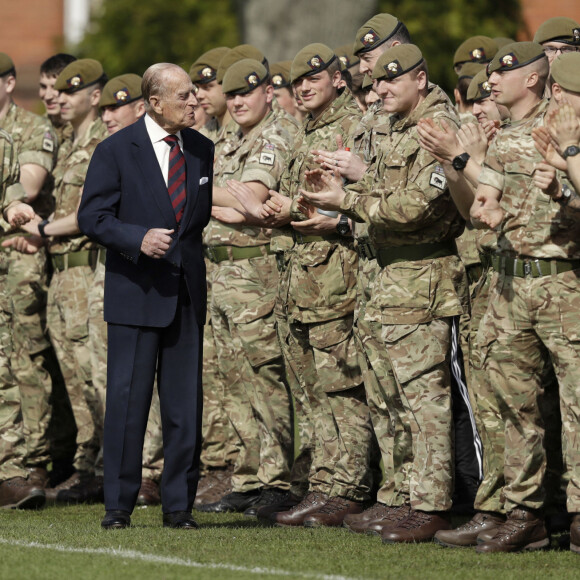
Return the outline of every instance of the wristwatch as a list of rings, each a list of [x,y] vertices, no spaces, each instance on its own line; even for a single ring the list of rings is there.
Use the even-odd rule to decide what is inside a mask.
[[[459,171],[464,170],[470,157],[470,155],[466,152],[455,157],[452,161],[452,166],[455,170]]]
[[[349,224],[348,217],[345,215],[341,215],[338,223],[336,227],[337,231],[341,236],[345,236],[350,235],[351,231],[350,225]]]
[[[38,229],[41,237],[43,238],[47,238],[50,236],[45,233],[45,226],[50,222],[46,219],[37,224]]]
[[[579,147],[575,145],[570,145],[564,150],[562,155],[565,160],[569,157],[578,155],[580,152],[580,147]]]
[[[572,195],[572,191],[570,187],[569,187],[564,183],[562,183],[561,188],[561,196],[554,200],[562,206],[566,206],[569,202]]]

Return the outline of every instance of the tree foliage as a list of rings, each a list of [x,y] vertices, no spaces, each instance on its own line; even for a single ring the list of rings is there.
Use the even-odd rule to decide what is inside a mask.
[[[516,32],[522,28],[521,10],[519,0],[379,0],[379,12],[386,12],[396,16],[405,23],[411,34],[414,43],[420,47],[429,67],[431,80],[440,85],[449,92],[454,88],[457,78],[453,70],[453,56],[458,46],[469,37],[477,35],[516,38]]]
[[[80,56],[99,60],[110,77],[130,72],[142,75],[146,68],[156,62],[174,62],[188,69],[195,59],[205,51],[218,46],[236,46],[239,42],[236,11],[232,0],[104,0],[93,15],[89,31],[75,52]]]

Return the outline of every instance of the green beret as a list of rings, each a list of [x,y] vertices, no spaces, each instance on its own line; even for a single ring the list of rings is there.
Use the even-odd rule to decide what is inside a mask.
[[[142,92],[141,88],[142,78],[138,75],[129,73],[115,77],[107,82],[103,89],[99,104],[101,108],[109,106],[114,106],[119,107],[130,103],[142,98]]]
[[[547,58],[541,45],[535,42],[525,41],[527,42],[518,42],[506,45],[499,50],[491,62],[487,65],[487,71],[488,75],[496,71],[507,71],[526,66],[542,58]]]
[[[328,68],[337,58],[332,49],[325,45],[320,43],[314,43],[308,45],[298,52],[292,63],[291,70],[291,82],[293,83],[303,76],[311,76],[320,72]]]
[[[265,66],[258,61],[253,59],[243,59],[231,65],[226,71],[222,83],[222,90],[224,94],[245,94],[250,92],[268,80],[268,72]]]
[[[368,90],[372,88],[373,82],[372,78],[367,74],[365,74],[363,80],[362,84],[361,86],[362,90]]]
[[[479,101],[490,97],[491,93],[491,85],[489,84],[487,72],[483,69],[475,75],[471,81],[467,91],[467,99],[471,101]]]
[[[352,53],[356,55],[370,51],[381,45],[394,36],[403,25],[396,17],[386,13],[382,13],[374,16],[369,20],[357,31]]]
[[[272,84],[275,89],[290,86],[290,74],[292,61],[282,61],[272,65],[270,68],[270,72],[272,80]]]
[[[8,55],[4,53],[0,53],[0,77],[1,77],[10,73],[15,74],[15,68],[14,64],[12,60]]]
[[[260,50],[253,46],[248,44],[243,44],[229,50],[228,52],[224,54],[217,70],[216,79],[218,83],[222,83],[226,70],[234,63],[244,59],[251,59],[259,61],[268,69],[268,61]]]
[[[216,79],[216,74],[222,59],[230,50],[228,47],[220,47],[209,50],[202,55],[190,66],[189,74],[192,82],[200,84],[206,84]]]
[[[551,76],[564,90],[572,92],[580,93],[580,52],[573,52],[559,55],[553,62],[551,70]]]
[[[459,74],[458,80],[465,78],[473,78],[476,74],[485,69],[485,63],[468,62],[463,65]]]
[[[80,59],[71,63],[64,68],[57,78],[54,86],[55,90],[70,93],[76,92],[94,84],[106,78],[102,66],[97,60],[91,59]]]
[[[471,62],[486,63],[492,60],[498,50],[498,46],[492,38],[485,36],[475,36],[467,39],[458,47],[454,55],[453,64],[456,65]]]
[[[379,58],[374,68],[372,76],[373,79],[393,79],[401,76],[409,72],[424,62],[423,56],[420,50],[416,45],[410,44],[400,44],[392,47],[386,50]]]
[[[359,58],[355,56],[352,50],[353,46],[350,42],[347,44],[342,46],[335,49],[334,52],[341,62],[342,70],[345,70],[359,63]]]
[[[563,17],[556,17],[547,20],[541,24],[536,33],[533,40],[538,43],[542,44],[549,41],[553,41],[575,45],[580,45],[580,24],[571,18]]]
[[[505,37],[494,37],[493,39],[499,49],[507,44],[511,44],[515,42],[515,40],[511,38]]]

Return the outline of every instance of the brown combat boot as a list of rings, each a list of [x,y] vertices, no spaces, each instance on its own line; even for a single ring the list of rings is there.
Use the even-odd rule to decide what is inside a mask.
[[[44,467],[41,466],[25,467],[29,474],[28,481],[36,487],[44,489],[48,486],[49,480],[49,476],[47,471]]]
[[[575,553],[580,554],[580,514],[575,514],[573,517],[570,528],[570,550]]]
[[[351,525],[351,531],[355,531],[358,533],[365,533],[369,535],[378,535],[380,536],[385,529],[395,527],[401,522],[409,517],[411,510],[410,506],[406,505],[400,506],[385,506],[387,509],[375,519]]]
[[[273,513],[271,519],[275,526],[302,526],[305,518],[312,513],[319,511],[322,506],[327,502],[329,498],[327,494],[320,492],[310,491],[301,502],[295,505],[287,511]]]
[[[62,490],[68,489],[80,483],[80,473],[77,470],[64,481],[53,487],[45,489],[47,504],[52,505],[56,505],[57,497],[58,493]]]
[[[381,535],[384,543],[412,543],[423,542],[432,540],[437,531],[450,529],[449,513],[445,512],[426,512],[415,510],[411,510],[408,517],[400,522],[395,527],[384,527]]]
[[[149,478],[142,478],[141,486],[138,495],[136,503],[137,505],[146,506],[159,505],[161,502],[159,487],[155,481]]]
[[[479,553],[514,552],[521,551],[530,551],[542,549],[548,547],[550,542],[543,520],[530,510],[519,508],[511,511],[508,515],[507,519],[497,530],[492,539],[477,546],[475,551]]]
[[[287,511],[302,501],[303,497],[295,495],[289,491],[286,496],[276,503],[259,507],[256,513],[258,519],[262,524],[271,525],[274,523],[272,519],[275,513]]]
[[[223,497],[232,492],[232,478],[233,468],[229,466],[224,469],[213,469],[209,471],[200,483],[201,489],[199,485],[194,503],[194,507],[214,503],[218,501]]]
[[[494,532],[491,536],[495,535],[495,531],[505,522],[505,517],[499,514],[490,512],[477,512],[471,520],[453,530],[441,530],[436,533],[434,539],[436,543],[448,547],[461,547],[474,546],[478,544],[478,538],[482,532],[490,533]]]
[[[56,503],[59,504],[104,503],[104,482],[102,476],[96,476],[88,472],[78,472],[78,481],[72,485],[59,490],[56,495]]]
[[[12,509],[41,509],[45,504],[46,499],[44,490],[36,486],[28,480],[22,477],[14,477],[0,483],[0,507]]]
[[[345,517],[350,514],[358,514],[363,512],[363,503],[351,500],[338,496],[333,496],[319,510],[305,517],[303,523],[304,527],[319,527],[323,526],[332,527],[341,526]]]

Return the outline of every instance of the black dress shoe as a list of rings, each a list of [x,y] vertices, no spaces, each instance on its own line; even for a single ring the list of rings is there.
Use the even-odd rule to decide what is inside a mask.
[[[196,510],[204,512],[222,513],[233,512],[243,512],[258,502],[261,494],[261,489],[257,489],[246,492],[232,492],[224,496],[218,501],[213,503],[200,505],[196,506]]]
[[[163,526],[178,529],[196,529],[200,527],[195,521],[192,516],[190,512],[186,511],[176,511],[176,512],[163,513]]]
[[[249,517],[257,517],[257,511],[260,507],[273,505],[274,504],[278,504],[287,498],[290,492],[289,491],[276,488],[263,488],[258,500],[250,507],[244,511],[244,516]]]
[[[101,527],[105,529],[123,529],[131,526],[131,522],[130,517],[130,513],[126,511],[120,510],[107,510],[104,518],[101,523]]]

